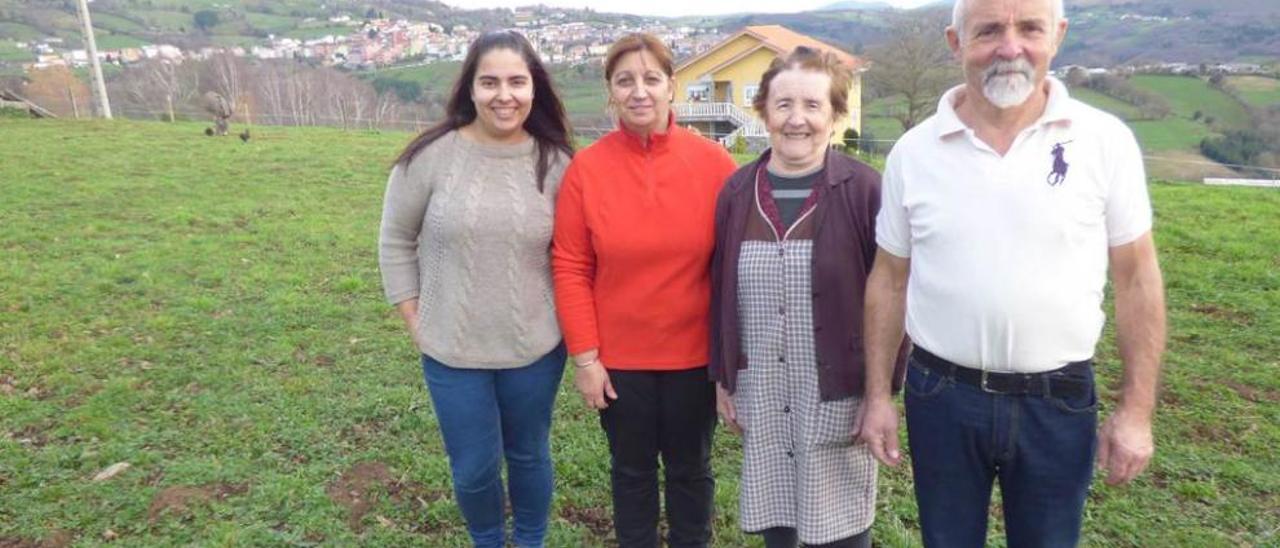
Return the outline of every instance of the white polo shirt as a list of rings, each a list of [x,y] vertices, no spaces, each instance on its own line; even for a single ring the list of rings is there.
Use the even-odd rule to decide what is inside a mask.
[[[1108,247],[1130,243],[1150,230],[1152,217],[1141,154],[1131,130],[1116,117],[1070,98],[1064,85],[1050,76],[1048,101],[1042,117],[1022,132],[1002,158],[958,118],[953,107],[960,86],[942,96],[936,114],[906,133],[890,152],[882,184],[882,205],[876,223],[878,245],[893,255],[911,259],[907,294],[906,329],[914,343],[941,357],[964,366],[999,371],[1040,372],[1091,357],[1105,321],[1102,305],[1108,265]]]

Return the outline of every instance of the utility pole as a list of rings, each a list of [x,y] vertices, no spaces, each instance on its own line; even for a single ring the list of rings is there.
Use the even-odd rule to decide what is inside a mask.
[[[98,99],[100,114],[107,119],[111,119],[112,115],[107,94],[97,51],[95,37],[86,0],[78,0],[79,15],[83,26],[84,39],[87,47],[94,79],[94,89]]]

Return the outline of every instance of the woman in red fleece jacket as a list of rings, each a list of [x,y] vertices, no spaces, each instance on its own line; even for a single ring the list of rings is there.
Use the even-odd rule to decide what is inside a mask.
[[[662,456],[670,546],[705,546],[709,541],[714,485],[710,469],[711,438],[716,419],[714,387],[707,377],[710,288],[709,266],[714,244],[714,207],[719,190],[736,166],[723,148],[676,125],[670,109],[675,87],[671,52],[660,40],[648,34],[631,34],[614,43],[607,55],[605,74],[611,106],[621,126],[577,154],[565,174],[557,202],[552,263],[557,312],[575,368],[575,383],[587,404],[599,410],[610,447],[615,529],[621,547],[656,547],[659,515],[658,456]]]

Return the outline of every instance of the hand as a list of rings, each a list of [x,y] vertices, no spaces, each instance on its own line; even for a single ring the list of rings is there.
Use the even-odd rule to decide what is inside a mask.
[[[732,433],[738,434],[742,434],[742,429],[737,421],[736,408],[733,401],[733,397],[720,383],[716,383],[716,406],[719,417]]]
[[[862,401],[855,416],[854,433],[859,442],[866,443],[875,458],[882,463],[889,466],[896,466],[901,460],[898,441],[898,421],[897,411],[892,401],[887,397],[869,397]]]
[[[575,369],[575,385],[587,405],[592,408],[601,410],[607,408],[609,401],[619,399],[612,385],[608,372],[598,359],[586,367]]]
[[[415,317],[413,319],[405,321],[407,322],[406,328],[408,329],[415,351],[419,352],[423,352],[423,347],[419,332],[420,321]]]
[[[412,342],[416,351],[421,353],[423,347],[419,333],[420,319],[418,315],[418,300],[416,297],[404,300],[396,304],[396,308],[405,326],[411,337]]]
[[[1151,421],[1147,414],[1127,412],[1122,406],[1106,420],[1099,431],[1099,444],[1097,454],[1098,468],[1109,471],[1105,481],[1109,485],[1120,485],[1129,482],[1146,468],[1154,452],[1154,446]]]

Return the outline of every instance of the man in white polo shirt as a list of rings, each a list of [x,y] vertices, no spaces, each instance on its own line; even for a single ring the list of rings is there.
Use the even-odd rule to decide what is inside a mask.
[[[890,397],[892,362],[904,325],[915,346],[907,372],[905,402],[914,480],[925,546],[976,547],[984,545],[992,482],[1000,481],[1009,547],[1076,545],[1095,457],[1112,485],[1127,482],[1141,472],[1153,453],[1151,426],[1158,372],[1165,337],[1163,287],[1151,233],[1152,216],[1140,152],[1130,130],[1118,119],[1070,98],[1064,86],[1046,72],[1068,29],[1061,0],[958,0],[945,38],[964,68],[965,83],[945,93],[935,115],[905,134],[887,158],[877,230],[878,255],[866,289],[865,341],[867,364],[866,395],[857,426],[860,437],[883,464],[898,463],[897,413]],[[1091,359],[1105,321],[1102,303],[1109,268],[1114,291],[1119,352],[1125,368],[1116,412],[1098,429]]]

